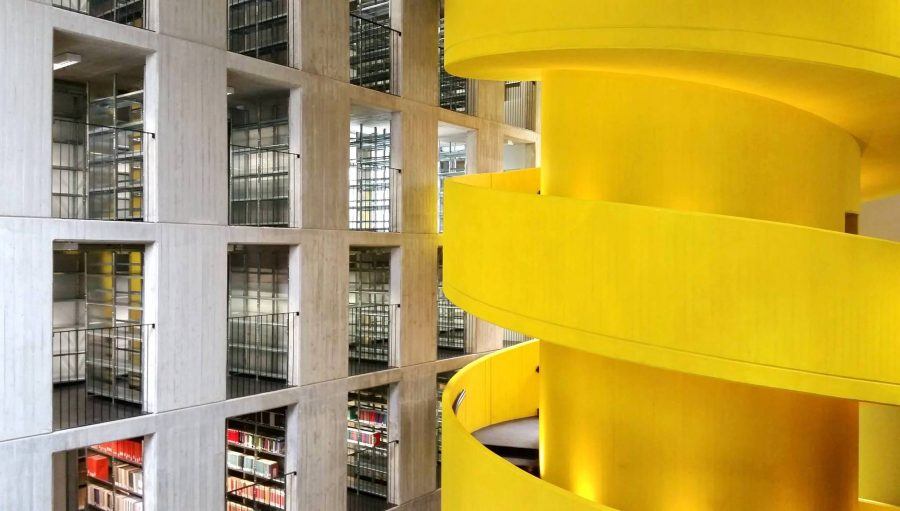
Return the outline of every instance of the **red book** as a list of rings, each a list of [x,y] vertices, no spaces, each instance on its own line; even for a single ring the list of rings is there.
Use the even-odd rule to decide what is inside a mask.
[[[89,476],[104,481],[109,482],[109,460],[107,457],[100,455],[91,455],[86,457],[86,469]]]
[[[233,429],[228,428],[230,429],[227,429],[227,440],[230,442],[236,443],[240,443],[240,431]]]

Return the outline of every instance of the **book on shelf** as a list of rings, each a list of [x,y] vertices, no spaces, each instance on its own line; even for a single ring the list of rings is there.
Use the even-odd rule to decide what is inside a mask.
[[[85,460],[87,475],[95,479],[109,482],[109,458],[102,455],[96,454],[85,457]]]
[[[227,481],[227,489],[229,494],[235,495],[281,509],[285,508],[286,499],[284,490],[268,486],[234,476],[228,476]]]
[[[121,464],[114,467],[114,480],[116,486],[127,490],[138,495],[142,495],[143,491],[143,484],[142,471],[140,467],[129,465]]]
[[[107,454],[121,460],[138,465],[142,464],[143,445],[141,441],[135,440],[118,440],[94,445],[91,447],[93,450]]]
[[[228,428],[226,434],[227,439],[229,443],[278,455],[284,455],[284,440],[247,432],[231,428]]]
[[[251,474],[270,479],[276,479],[281,475],[280,464],[276,461],[259,458],[235,451],[229,450],[227,453],[227,463],[229,468]]]
[[[383,445],[383,432],[374,432],[364,431],[353,428],[347,428],[347,439],[364,446],[373,447]]]

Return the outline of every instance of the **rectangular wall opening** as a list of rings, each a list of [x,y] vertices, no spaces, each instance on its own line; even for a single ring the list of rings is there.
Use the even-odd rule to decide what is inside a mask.
[[[146,344],[155,325],[143,323],[143,293],[144,247],[140,245],[114,245],[55,242],[53,257],[53,422],[55,430],[75,427],[137,416],[145,412],[145,356]]]
[[[52,5],[67,10],[77,12],[109,21],[144,29],[148,28],[148,2],[141,0],[53,0]]]
[[[299,166],[300,155],[289,151],[289,91],[260,92],[265,86],[232,77],[229,82],[237,84],[228,97],[229,149],[229,225],[287,227],[291,226],[291,196]]]
[[[296,3],[286,0],[228,0],[228,50],[239,54],[282,65],[296,67],[292,52],[293,34],[289,22],[292,6]]]
[[[449,73],[444,66],[445,53],[444,34],[445,21],[444,14],[444,0],[440,1],[440,15],[438,31],[439,71],[439,105],[443,108],[453,111],[475,115],[475,101],[476,97],[475,88],[477,84],[476,80],[456,76]]]
[[[353,106],[351,113],[349,188],[349,228],[355,230],[382,232],[397,232],[401,229],[399,223],[401,180],[401,170],[395,166],[391,151],[391,113],[361,106]]]
[[[468,314],[449,300],[443,292],[443,247],[438,247],[438,272],[437,315],[438,319],[437,338],[437,355],[438,359],[450,358],[467,354],[474,351],[470,334],[473,330],[469,326],[470,319]]]
[[[443,232],[444,189],[444,183],[446,179],[465,175],[469,168],[471,140],[475,134],[474,130],[469,129],[444,123],[439,123],[438,130],[438,232]]]
[[[442,448],[442,419],[443,417],[441,404],[444,390],[450,379],[455,375],[457,371],[448,371],[446,372],[438,373],[436,377],[437,383],[437,388],[436,395],[437,399],[436,412],[436,438],[437,454],[436,458],[437,464],[436,468],[437,486],[439,489],[441,486],[441,470]]]
[[[299,312],[289,310],[288,294],[289,284],[289,247],[274,245],[231,245],[228,254],[227,393],[228,399],[283,389],[293,385],[291,374],[294,359],[293,354],[299,326]]]
[[[388,405],[391,386],[386,385],[350,392],[348,396],[347,437],[347,511],[381,511],[393,506],[389,501],[388,487],[390,446],[394,444],[389,439],[389,410]]]
[[[392,303],[391,288],[391,248],[351,247],[350,255],[349,304],[349,369],[351,375],[360,374],[387,369],[391,365],[393,341],[398,326],[396,322],[399,304]]]
[[[282,407],[228,418],[226,422],[226,511],[290,510],[289,497],[292,493],[292,489],[295,473],[286,471],[287,407]]]
[[[144,104],[143,81],[145,55],[136,50],[111,43],[108,49],[100,50],[83,39],[57,32],[54,36],[54,52],[61,55],[70,55],[74,64],[55,68],[54,73],[53,98],[51,215],[55,218],[133,221],[143,220],[145,216],[145,169],[150,165],[151,145],[155,140],[155,134],[144,131]]]
[[[54,484],[53,511],[142,511],[144,487],[143,466],[144,437],[135,438],[106,442],[68,451],[55,453],[53,457]]]
[[[398,81],[400,64],[399,55],[401,33],[392,27],[391,6],[390,0],[349,0],[350,14],[350,83],[385,93],[399,95]]]

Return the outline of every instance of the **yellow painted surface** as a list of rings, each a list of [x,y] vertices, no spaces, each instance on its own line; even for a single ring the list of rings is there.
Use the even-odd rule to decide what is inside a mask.
[[[581,510],[611,510],[530,475],[494,454],[476,440],[470,433],[487,425],[514,419],[533,416],[538,406],[538,375],[535,371],[539,358],[539,342],[532,341],[482,358],[463,369],[449,382],[443,393],[442,456],[442,509],[508,511]],[[456,416],[452,410],[452,404],[462,390],[467,391]]]
[[[541,403],[542,455],[545,460],[543,478],[590,499],[621,510],[676,510],[709,511],[810,510],[853,511],[857,505],[857,402],[734,383],[617,361],[544,342],[541,347]],[[590,389],[590,397],[577,389]]]
[[[673,2],[666,0],[600,2],[593,0],[491,0],[446,0],[446,65],[450,72],[464,76],[498,79],[542,79],[545,71],[558,69],[595,70],[666,77],[710,84],[765,97],[811,112],[847,130],[863,143],[862,193],[868,199],[900,190],[900,116],[900,104],[894,100],[900,93],[900,37],[895,29],[900,23],[900,3],[893,0],[692,0]]]
[[[543,194],[611,201],[795,223],[843,231],[845,211],[858,211],[859,145],[846,131],[806,112],[765,98],[701,84],[663,78],[584,71],[555,71],[545,73],[543,84],[541,190]],[[858,181],[852,189],[846,183]]]
[[[861,403],[859,424],[860,434],[860,446],[859,459],[861,476],[860,481],[860,498],[900,505],[900,407],[867,403]]]
[[[446,189],[444,290],[450,300],[479,317],[537,338],[613,358],[739,382],[868,401],[900,405],[900,247],[897,243],[788,224],[599,201],[586,201],[535,195],[540,178],[536,170],[498,175],[461,177],[448,181]]]
[[[541,416],[542,471],[544,480],[589,499],[629,511],[719,509],[853,509],[861,506],[857,487],[859,400],[900,406],[900,248],[896,243],[842,234],[844,212],[858,210],[860,200],[900,190],[900,4],[892,0],[652,0],[612,2],[589,0],[447,0],[447,67],[453,73],[481,79],[542,79],[542,169],[508,174],[465,176],[446,183],[444,291],[453,302],[487,321],[542,339]],[[864,445],[862,485],[870,495],[890,497],[900,483],[891,477],[867,478],[869,465],[890,471],[891,456],[868,456]],[[869,427],[871,445],[893,442],[894,423]],[[478,385],[503,396],[516,385],[489,378]],[[489,424],[492,414],[475,407],[472,424]],[[472,509],[445,494],[448,510]],[[500,501],[485,493],[481,508],[494,509]]]

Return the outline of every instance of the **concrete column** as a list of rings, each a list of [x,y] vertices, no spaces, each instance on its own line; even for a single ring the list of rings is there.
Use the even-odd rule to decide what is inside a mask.
[[[401,504],[434,490],[436,485],[436,381],[433,369],[426,367],[418,367],[408,371],[403,379],[392,392],[391,415],[398,419],[391,424],[390,440],[400,440],[392,448],[391,479],[396,481],[393,503]]]
[[[147,130],[157,133],[155,148],[155,159],[150,163],[147,199],[150,203],[151,221],[226,225],[227,221],[227,125],[225,53],[214,48],[178,39],[161,36],[159,40],[159,51],[148,59],[145,109]]]
[[[348,373],[348,338],[347,325],[348,321],[349,265],[349,249],[343,236],[336,233],[329,233],[321,237],[309,238],[300,244],[301,257],[300,288],[301,333],[299,362],[301,382],[307,384],[345,377]]]
[[[150,27],[162,34],[220,49],[227,49],[227,28],[228,0],[154,0],[150,1],[144,0],[151,22]]]
[[[403,249],[402,275],[401,287],[402,295],[401,319],[402,325],[400,343],[401,361],[403,366],[412,365],[435,360],[436,356],[437,314],[436,306],[437,286],[437,247],[433,239],[407,239]]]
[[[300,129],[302,154],[301,169],[300,224],[303,228],[328,229],[348,229],[349,148],[349,131],[350,103],[341,84],[328,80],[309,80],[308,85],[302,91],[302,105]]]
[[[402,175],[403,189],[401,206],[403,215],[402,226],[405,233],[435,233],[437,228],[437,174],[436,170],[437,154],[437,119],[435,109],[413,104],[401,114],[402,122],[400,132],[392,131],[392,151],[396,146],[402,155]]]
[[[440,0],[400,0],[399,5],[399,19],[391,19],[395,26],[401,30],[401,91],[404,98],[431,105],[436,105],[438,98],[438,88],[439,62],[437,44]]]
[[[299,456],[297,484],[302,500],[302,508],[312,510],[337,510],[346,509],[347,462],[346,455],[347,389],[344,381],[333,381],[317,385],[309,390],[308,398],[302,401],[299,406]]]
[[[298,6],[300,26],[294,38],[299,56],[300,68],[307,72],[340,81],[347,81],[349,77],[349,2],[330,0],[297,0],[292,5]]]

